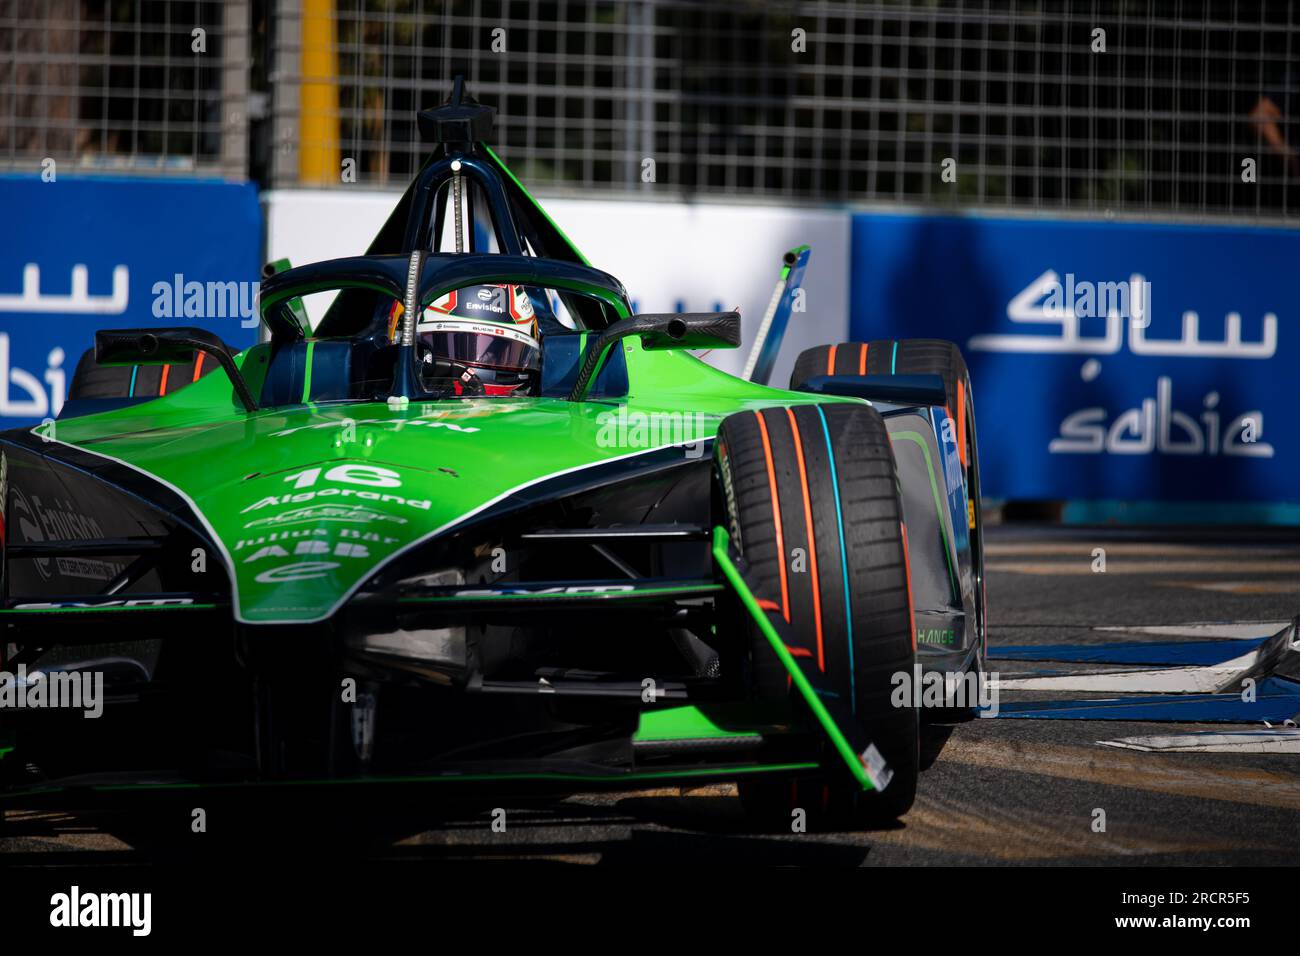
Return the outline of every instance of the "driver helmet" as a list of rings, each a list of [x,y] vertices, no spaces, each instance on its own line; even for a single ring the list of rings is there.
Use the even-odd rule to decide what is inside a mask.
[[[427,378],[451,379],[455,394],[497,396],[526,392],[539,373],[541,352],[534,309],[528,291],[522,286],[503,284],[470,285],[453,291],[426,307],[417,325],[423,373]]]

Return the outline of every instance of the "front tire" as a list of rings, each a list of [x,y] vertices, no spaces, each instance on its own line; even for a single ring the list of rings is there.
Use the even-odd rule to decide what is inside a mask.
[[[828,674],[834,669],[850,674],[854,711],[895,774],[884,791],[862,793],[851,781],[832,776],[801,791],[798,785],[745,781],[739,785],[746,808],[772,820],[789,820],[790,798],[801,799],[811,824],[854,827],[905,814],[914,801],[919,767],[919,723],[916,708],[892,706],[893,674],[912,671],[915,659],[909,577],[895,465],[886,426],[876,410],[861,404],[837,403],[732,414],[721,425],[715,447],[715,463],[728,530],[756,580],[755,595],[788,621],[788,629],[798,644],[791,652]],[[760,632],[747,620],[749,684],[759,698],[787,697],[790,693],[786,671]]]
[[[944,380],[946,398],[945,409],[953,421],[968,505],[967,518],[976,588],[975,625],[979,650],[974,664],[978,677],[982,681],[983,662],[987,655],[987,630],[982,517],[980,510],[981,487],[973,395],[968,368],[958,345],[948,340],[905,339],[842,343],[808,348],[798,356],[791,376],[790,389],[799,390],[810,378],[826,375],[850,376],[937,375]],[[969,718],[974,712],[964,709],[935,717],[946,720]]]

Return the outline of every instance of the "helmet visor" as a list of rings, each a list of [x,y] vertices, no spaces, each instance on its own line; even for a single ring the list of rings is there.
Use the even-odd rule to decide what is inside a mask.
[[[421,322],[417,330],[422,345],[438,359],[471,366],[513,371],[530,371],[539,368],[540,346],[536,339],[522,331],[507,326],[488,323],[449,320]]]

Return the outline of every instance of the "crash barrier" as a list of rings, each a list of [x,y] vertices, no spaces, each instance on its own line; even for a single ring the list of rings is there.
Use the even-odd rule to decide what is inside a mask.
[[[261,260],[262,226],[255,185],[205,181],[76,178],[61,172],[47,182],[39,174],[0,176],[0,203],[9,226],[0,237],[0,430],[30,424],[58,416],[79,358],[93,343],[96,329],[176,325],[203,326],[237,349],[256,341],[256,292]]]
[[[1292,410],[1300,339],[1290,281],[1300,254],[1300,232],[1295,229],[858,213],[852,221],[851,327],[854,339],[929,337],[953,339],[964,351],[973,380],[984,493],[1001,499],[1113,499],[1125,501],[1300,501],[1300,427]]]

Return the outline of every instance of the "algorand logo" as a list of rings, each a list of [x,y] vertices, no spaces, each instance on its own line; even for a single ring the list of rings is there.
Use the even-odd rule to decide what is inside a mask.
[[[431,508],[431,499],[409,499],[400,495],[359,490],[352,488],[325,488],[319,490],[288,494],[267,496],[242,509],[240,513],[244,514],[277,505],[305,503],[319,498],[334,496],[359,498],[369,500],[391,503],[426,511]]]

